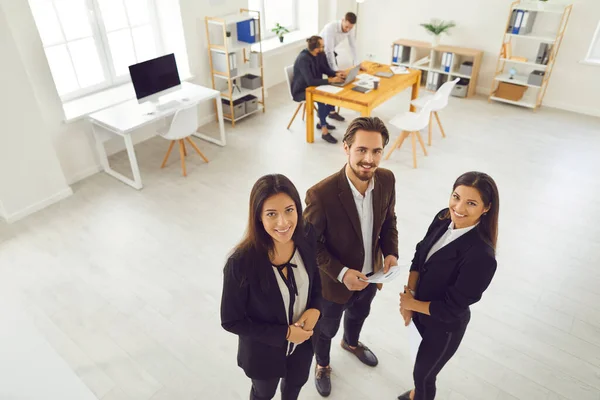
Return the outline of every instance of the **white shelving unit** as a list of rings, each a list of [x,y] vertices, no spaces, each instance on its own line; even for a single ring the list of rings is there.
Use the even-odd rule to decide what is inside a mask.
[[[547,4],[537,1],[518,0],[511,4],[507,22],[490,94],[489,101],[496,101],[526,107],[535,110],[542,105],[543,101],[555,62],[568,22],[573,6],[569,4]],[[513,100],[498,96],[499,85],[511,84],[518,86],[525,91],[521,100]],[[540,71],[543,75],[541,85],[529,84],[529,74],[534,71]],[[544,62],[540,63],[538,56],[533,55],[533,61],[521,56],[525,54],[539,54],[543,44],[549,45],[543,58]],[[518,16],[520,12],[525,23],[518,29],[519,33],[514,33],[512,24],[518,24]],[[557,28],[552,32],[548,32],[547,27],[551,23]],[[511,78],[509,70],[514,67],[518,72]],[[514,60],[513,45],[518,49],[518,57]],[[518,88],[510,86],[502,86],[511,90]],[[538,25],[542,26],[538,32]],[[536,49],[538,53],[533,53]]]
[[[259,12],[241,8],[239,13],[232,14],[221,17],[205,17],[208,50],[213,88],[220,91],[222,99],[229,103],[230,114],[224,113],[224,119],[229,120],[234,128],[237,121],[257,113],[266,111],[265,102],[263,58],[262,50]],[[237,41],[237,23],[249,20],[256,20],[257,32],[257,43],[252,43]],[[234,116],[234,102],[248,95],[252,95],[258,97],[258,105],[257,109],[239,116]],[[260,77],[261,85],[255,89],[249,89],[241,87],[241,78],[250,74]],[[252,52],[251,48],[258,43],[258,65],[253,67],[250,61]],[[223,69],[219,70],[216,66],[216,58],[223,55],[226,61]],[[237,71],[233,75],[231,71]],[[226,33],[230,34],[229,39]],[[222,88],[226,85],[226,89]]]
[[[427,82],[427,76],[430,74],[438,74],[441,76],[439,85],[448,80],[453,80],[458,77],[469,80],[467,93],[467,97],[474,95],[477,87],[477,80],[483,55],[482,51],[475,49],[441,45],[432,48],[432,43],[403,39],[395,41],[392,45],[392,65],[397,65],[404,66],[408,68],[421,70],[423,75],[422,82]],[[457,62],[453,63],[448,73],[442,67],[442,57],[444,53],[452,53],[453,57]],[[461,63],[467,61],[472,63],[472,69],[470,75],[459,73]],[[402,60],[394,61],[394,50],[395,46],[401,46],[399,57]],[[424,90],[428,90],[426,84]]]

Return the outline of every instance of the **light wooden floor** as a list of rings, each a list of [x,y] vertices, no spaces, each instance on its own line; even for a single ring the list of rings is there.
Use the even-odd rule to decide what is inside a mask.
[[[158,168],[169,143],[157,137],[136,146],[145,188],[138,192],[101,173],[74,186],[74,196],[12,226],[0,225],[0,280],[10,283],[20,294],[36,324],[49,343],[100,400],[139,399],[248,399],[249,382],[235,363],[237,339],[220,328],[219,315],[222,269],[228,251],[240,239],[246,224],[249,189],[262,174],[278,172],[288,175],[301,191],[341,168],[345,160],[341,147],[325,143],[318,136],[314,145],[304,143],[304,125],[299,118],[288,132],[285,128],[294,108],[283,85],[270,90],[267,113],[247,119],[228,131],[229,146],[222,148],[197,141],[211,162],[207,164],[190,151],[187,179],[182,177],[176,154],[164,171]],[[381,165],[394,171],[397,179],[397,209],[401,264],[407,264],[435,212],[446,206],[453,179],[467,170],[482,170],[492,175],[500,187],[502,204],[497,278],[476,308],[461,349],[438,378],[438,399],[468,400],[600,400],[600,207],[596,204],[600,193],[600,120],[544,108],[538,113],[484,101],[452,99],[448,109],[440,113],[448,138],[442,140],[437,130],[428,157],[419,156],[419,169],[414,170],[408,145]],[[333,387],[332,399],[392,399],[412,385],[406,332],[398,314],[398,293],[405,280],[404,276],[378,293],[361,340],[372,348],[381,361],[375,369],[365,367],[335,345],[332,351]],[[409,108],[404,95],[374,112],[388,122],[396,112]],[[300,398],[319,399],[311,378]],[[124,153],[111,160],[125,170]],[[336,135],[340,139],[345,124],[339,125]],[[357,115],[347,111],[342,113],[349,119]],[[9,371],[4,371],[2,379],[11,379]]]

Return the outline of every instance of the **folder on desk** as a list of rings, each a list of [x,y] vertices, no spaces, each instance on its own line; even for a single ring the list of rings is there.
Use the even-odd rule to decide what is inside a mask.
[[[257,20],[253,19],[248,19],[248,20],[237,22],[237,31],[238,41],[249,43],[255,43],[259,41],[258,34]]]

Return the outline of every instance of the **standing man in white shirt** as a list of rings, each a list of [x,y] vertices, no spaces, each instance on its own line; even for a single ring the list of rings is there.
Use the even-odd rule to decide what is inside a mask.
[[[318,392],[325,397],[331,393],[331,377],[330,354],[331,342],[337,332],[344,316],[344,335],[340,347],[356,356],[363,363],[374,368],[378,363],[378,359],[370,349],[359,341],[362,327],[370,312],[371,303],[380,285],[366,282],[368,276],[383,269],[386,274],[391,266],[397,265],[398,251],[398,232],[396,226],[395,201],[395,178],[391,171],[378,167],[385,147],[389,141],[389,132],[380,118],[360,117],[352,121],[344,136],[344,147],[349,161],[340,171],[321,181],[307,191],[305,218],[314,228],[317,235],[317,262],[320,272],[322,288],[321,319],[316,333],[315,352],[317,364],[315,375],[315,382]]]
[[[342,20],[334,21],[329,23],[324,27],[319,36],[323,38],[325,47],[325,56],[322,62],[326,62],[333,71],[339,71],[336,57],[338,56],[334,49],[347,38],[352,55],[352,64],[357,65],[357,56],[355,34],[354,26],[357,22],[357,15],[349,11]],[[338,121],[343,121],[346,119],[334,111],[329,114],[329,117]]]

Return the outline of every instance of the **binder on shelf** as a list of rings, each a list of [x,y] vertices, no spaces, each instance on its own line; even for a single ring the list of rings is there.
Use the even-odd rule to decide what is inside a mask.
[[[520,34],[528,34],[532,32],[534,23],[537,16],[537,12],[535,11],[525,11],[525,12],[519,33]]]
[[[445,62],[443,67],[444,71],[449,73],[453,64],[454,60],[453,61],[454,55],[453,53],[445,53]]]
[[[403,63],[408,63],[410,62],[411,54],[411,48],[406,46],[402,46],[399,57],[400,57],[400,62]]]
[[[512,33],[512,31],[514,27],[517,15],[517,11],[519,10],[513,9],[512,12],[509,24],[507,31],[507,33]]]
[[[517,15],[514,26],[513,27],[512,33],[515,34],[519,34],[519,33],[522,23],[524,15],[524,11],[520,10],[517,10]]]
[[[401,46],[397,44],[394,44],[392,61],[395,63],[398,63],[399,61],[400,48]]]
[[[212,56],[213,60],[213,69],[218,72],[223,73],[227,73],[228,70],[227,57],[229,57],[229,73],[233,76],[237,75],[237,59],[234,53],[229,53],[227,54],[219,52],[214,51]]]
[[[237,31],[238,41],[249,43],[255,43],[259,41],[258,36],[258,31],[257,20],[252,18],[244,21],[237,22]]]
[[[546,43],[540,43],[538,50],[538,52],[536,58],[536,63],[539,64],[543,64],[544,57],[548,48],[549,45]]]
[[[249,55],[249,67],[252,68],[259,68],[260,66],[260,55],[258,52],[254,51],[251,51]]]

